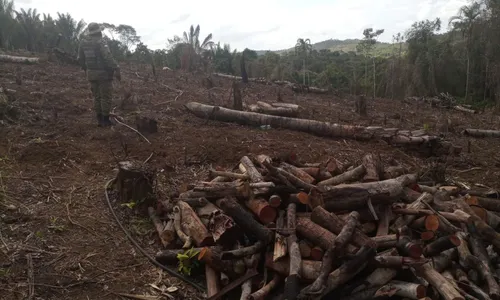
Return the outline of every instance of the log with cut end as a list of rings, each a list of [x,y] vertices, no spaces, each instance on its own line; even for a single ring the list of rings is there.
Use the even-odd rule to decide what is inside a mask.
[[[244,167],[246,171],[246,173],[250,179],[250,181],[254,183],[259,182],[263,182],[264,180],[263,176],[262,175],[255,166],[252,161],[248,156],[243,156],[240,161],[241,163]]]
[[[184,243],[183,247],[184,249],[191,248],[193,241],[191,237],[183,231],[182,224],[182,218],[181,209],[177,206],[175,206],[173,210],[174,214],[174,226],[176,233],[180,240]]]
[[[245,203],[246,207],[250,209],[257,217],[260,221],[260,222],[264,224],[268,224],[275,221],[276,219],[277,213],[275,208],[269,205],[269,203],[265,200],[261,198],[255,198],[251,199],[248,199]]]
[[[439,293],[443,299],[448,300],[465,300],[459,292],[454,288],[452,284],[449,283],[445,277],[444,277],[438,272],[428,263],[416,268],[417,274],[431,284]]]
[[[500,200],[491,198],[490,198],[471,196],[468,200],[467,198],[467,203],[470,205],[479,205],[487,210],[496,212],[500,212]]]
[[[385,256],[376,256],[374,259],[374,263],[377,267],[382,268],[401,269],[409,267],[420,266],[428,262],[428,259],[415,258],[400,256]]]
[[[205,273],[207,288],[207,297],[211,297],[217,294],[220,290],[220,273],[216,271],[208,265],[205,265]]]
[[[354,168],[341,174],[328,179],[322,181],[317,184],[320,186],[327,185],[331,185],[333,186],[345,183],[356,181],[361,178],[363,177],[366,172],[365,166],[364,165],[360,165],[360,166]]]
[[[312,189],[311,189],[308,196],[309,198],[309,206],[311,209],[315,209],[317,207],[324,207],[324,203],[323,196],[321,192],[318,188],[314,188]]]
[[[228,196],[247,198],[251,196],[252,194],[251,188],[248,182],[200,182],[196,184],[193,188],[194,195],[189,195],[188,193],[188,198],[200,197],[209,198],[220,198]],[[185,196],[186,194],[184,193],[180,196]]]
[[[396,234],[391,234],[389,235],[372,237],[371,239],[376,245],[377,249],[383,249],[387,248],[396,247],[397,245],[398,238]]]
[[[464,135],[481,138],[483,137],[487,137],[500,138],[500,131],[498,130],[491,130],[473,129],[465,129],[463,132]]]
[[[163,246],[166,247],[175,240],[176,236],[174,227],[173,220],[169,220],[165,226],[163,223],[157,215],[155,209],[152,207],[148,207],[148,211],[150,218],[151,219],[160,238],[160,240]]]
[[[299,272],[301,281],[310,282],[314,281],[318,277],[320,273],[321,266],[321,262],[319,261],[305,260],[301,260],[300,274]],[[271,254],[267,254],[265,262],[265,266],[271,270],[278,273],[284,277],[288,276],[290,273],[290,261],[288,256],[281,259],[275,262],[273,262]]]
[[[302,240],[300,241],[299,242],[299,248],[301,255],[302,258],[310,258],[311,256],[312,247],[311,246],[307,241],[303,240]]]
[[[196,211],[197,214],[212,236],[215,242],[218,242],[222,244],[230,243],[233,240],[241,236],[241,233],[238,229],[232,218],[223,213],[222,210],[212,203],[207,203],[206,205],[197,208]]]
[[[457,253],[456,248],[451,248],[440,253],[439,255],[432,257],[432,265],[434,269],[438,272],[442,272],[444,271],[451,266],[452,262],[456,260],[458,258],[458,254]]]
[[[210,266],[214,270],[225,274],[231,278],[238,278],[238,273],[234,270],[232,261],[222,260],[221,257],[221,253],[220,249],[216,248],[205,247],[201,249],[198,255],[198,260]]]
[[[270,230],[259,223],[253,218],[253,216],[242,207],[241,208],[240,204],[231,197],[227,197],[222,199],[217,200],[217,204],[228,216],[232,217],[236,224],[241,227],[246,234],[254,236],[259,240],[266,244],[270,243],[272,239],[272,234]]]
[[[412,258],[418,258],[422,255],[423,251],[422,246],[419,244],[414,242],[411,237],[411,232],[408,227],[404,226],[404,227],[398,229],[397,235],[398,239],[397,243],[397,247],[400,252]]]
[[[376,292],[375,297],[380,297],[387,296],[391,297],[394,296],[405,297],[411,299],[420,299],[426,297],[426,289],[425,285],[408,282],[399,281],[393,280],[382,287]]]
[[[265,300],[270,293],[272,292],[272,290],[276,288],[282,280],[281,276],[277,274],[275,274],[272,280],[263,287],[250,295],[247,300]]]
[[[293,300],[297,297],[299,290],[300,275],[301,261],[302,261],[299,246],[297,241],[296,232],[297,225],[296,210],[296,206],[294,203],[290,203],[287,208],[287,228],[290,234],[287,239],[287,243],[290,262],[289,275],[286,277],[284,291],[285,299]]]
[[[459,105],[455,106],[452,108],[458,111],[474,114],[478,113],[478,111],[468,108],[467,108]]]
[[[424,192],[421,195],[416,201],[412,203],[407,206],[408,209],[422,209],[426,208],[425,204],[423,202],[431,203],[433,201],[433,197],[432,194]],[[417,215],[408,215],[406,216],[401,216],[395,220],[391,228],[394,232],[398,228],[400,228],[411,223],[412,222],[417,219]]]
[[[500,288],[493,275],[492,271],[490,267],[490,258],[483,243],[480,239],[474,237],[470,237],[469,242],[473,255],[470,255],[466,258],[468,265],[478,271],[483,279],[487,283],[488,287],[488,293],[492,299],[500,299]]]
[[[446,236],[439,238],[433,242],[426,245],[423,251],[424,256],[429,257],[431,257],[437,255],[443,251],[447,250],[451,248],[457,247],[460,245],[461,241],[458,237],[454,235],[449,235],[451,236]]]
[[[399,270],[392,268],[378,268],[375,270],[362,281],[364,282],[353,290],[353,293],[359,292],[365,289],[369,288],[383,285],[395,278],[399,271]],[[393,248],[379,254],[379,258],[380,257],[394,256],[398,254],[397,249]]]
[[[303,170],[290,164],[283,162],[280,165],[281,168],[286,171],[292,174],[301,180],[306,183],[311,184],[315,182],[315,178]]]
[[[385,180],[395,178],[403,175],[407,173],[408,173],[407,169],[402,166],[387,166],[389,167],[385,167],[383,171],[382,178],[383,179]]]
[[[363,166],[365,167],[366,173],[363,178],[362,182],[370,182],[379,181],[381,178],[382,168],[382,164],[379,155],[369,154],[368,154],[363,157],[362,162]]]
[[[495,230],[482,220],[478,217],[474,215],[471,215],[468,220],[467,224],[476,230],[479,234],[484,240],[489,242],[495,247],[500,250],[500,233],[496,232]]]
[[[274,252],[273,257],[273,261],[276,261],[281,258],[287,255],[288,251],[287,240],[284,236],[276,232],[275,235]],[[276,223],[277,228],[284,228],[285,211],[279,211],[279,216]]]
[[[299,217],[297,219],[296,230],[299,235],[304,238],[316,245],[322,248],[323,250],[327,250],[333,245],[336,235],[307,218]],[[356,252],[357,248],[351,245],[347,247],[348,252],[352,254]]]
[[[13,63],[33,64],[35,64],[39,62],[41,60],[37,57],[24,57],[18,56],[4,55],[0,54],[0,62]]]
[[[280,207],[282,200],[280,196],[276,194],[270,196],[268,202],[270,206],[276,208]]]
[[[339,234],[342,230],[346,224],[346,222],[333,213],[330,213],[321,207],[316,207],[313,211],[311,215],[311,221],[317,224],[335,234]],[[360,247],[365,245],[373,247],[376,247],[375,243],[365,234],[357,227],[354,231],[352,238],[352,243],[355,245]]]
[[[214,244],[214,240],[213,238],[198,216],[188,204],[182,201],[178,201],[176,206],[180,208],[181,221],[181,225],[182,231],[192,238],[196,245],[200,247]]]
[[[205,119],[208,117],[210,119],[229,122],[234,122],[245,125],[259,126],[264,125],[269,125],[273,128],[283,128],[310,133],[318,135],[339,138],[366,139],[383,139],[396,146],[428,146],[426,150],[431,154],[439,154],[441,148],[446,148],[444,143],[438,136],[419,136],[403,135],[396,129],[377,127],[369,127],[346,125],[342,125],[312,120],[291,118],[268,115],[258,113],[238,111],[221,107],[207,105],[195,102],[189,102],[185,106],[191,113],[198,117]]]

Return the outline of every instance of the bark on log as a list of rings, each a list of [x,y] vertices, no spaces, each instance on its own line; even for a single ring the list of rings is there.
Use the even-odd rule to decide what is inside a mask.
[[[380,268],[385,268],[400,269],[417,266],[421,266],[429,261],[428,259],[407,257],[394,255],[395,256],[376,256],[374,259],[374,265]]]
[[[290,164],[283,162],[280,165],[281,168],[290,173],[301,180],[306,183],[311,184],[315,182],[315,178],[313,177],[303,170]]]
[[[246,174],[242,174],[229,172],[223,171],[219,171],[211,169],[209,171],[209,175],[211,178],[215,178],[219,176],[232,179],[238,179],[245,180],[249,179],[249,176]]]
[[[483,221],[478,217],[474,215],[471,215],[468,220],[468,226],[469,226],[478,232],[481,237],[485,240],[489,242],[495,247],[500,250],[500,233],[497,232],[491,227]]]
[[[236,224],[241,227],[246,234],[251,235],[255,237],[266,245],[271,242],[272,238],[271,231],[263,226],[254,219],[252,215],[243,209],[232,197],[227,197],[222,199],[217,200],[217,204],[228,216],[232,217]]]
[[[256,105],[249,105],[248,108],[250,112],[259,113],[263,114],[276,116],[289,117],[293,118],[298,116],[299,111],[295,109],[288,107],[275,107],[261,101],[258,101]]]
[[[0,53],[0,62],[13,63],[33,64],[39,63],[40,59],[37,57],[22,57],[18,56],[2,55]]]
[[[299,275],[300,275],[301,282],[312,282],[319,276],[321,267],[321,261],[303,260],[301,262],[301,266]],[[268,254],[265,261],[265,266],[271,270],[278,273],[284,277],[288,276],[290,273],[290,262],[289,257],[286,257],[277,261],[278,262],[273,262],[272,255]]]
[[[385,284],[390,281],[397,276],[399,270],[392,268],[378,268],[374,271],[363,280],[362,284],[357,287],[353,290],[353,293],[356,293],[368,288],[380,286]],[[381,257],[394,256],[398,254],[397,250],[394,248],[383,252],[379,256]]]
[[[405,186],[401,200],[404,202],[408,204],[410,204],[416,201],[421,195],[421,193],[414,190],[410,188],[406,187]]]
[[[424,279],[432,285],[439,293],[445,300],[465,300],[457,290],[439,273],[428,263],[420,267],[416,267],[418,275]]]
[[[316,179],[320,178],[321,168],[319,167],[301,167],[300,170],[308,174],[314,178],[315,179]]]
[[[404,226],[404,227],[399,228],[397,234],[398,241],[397,242],[397,247],[399,251],[405,255],[410,257],[413,258],[418,258],[422,255],[423,251],[422,246],[412,241],[411,234],[411,232],[408,227]]]
[[[452,264],[452,262],[458,258],[458,254],[456,250],[456,248],[451,248],[453,249],[446,250],[440,253],[439,255],[432,257],[432,265],[434,269],[438,272],[442,272],[449,268]]]
[[[276,288],[282,279],[280,275],[276,274],[275,274],[272,280],[263,287],[250,295],[248,298],[250,300],[264,300],[270,294],[272,290]]]
[[[174,249],[172,250],[164,250],[157,252],[155,256],[155,260],[162,264],[167,265],[173,265],[178,263],[178,259],[176,255],[184,253],[187,249]],[[193,251],[198,252],[202,250],[204,248],[193,248]]]
[[[260,222],[264,224],[268,224],[275,221],[276,219],[277,213],[275,208],[269,205],[269,203],[265,200],[261,198],[254,198],[246,201],[245,202],[246,207],[250,209],[257,217],[260,221]]]
[[[193,242],[192,238],[183,231],[182,224],[182,218],[181,209],[177,206],[175,206],[173,210],[174,214],[174,227],[176,231],[176,233],[180,240],[184,243],[183,248],[186,249],[191,248],[191,246]]]
[[[236,182],[200,182],[193,187],[193,193],[183,193],[179,196],[190,198],[198,197],[211,198],[220,198],[228,196],[247,198],[251,197],[252,193],[250,185],[246,182]]]
[[[384,169],[382,179],[385,180],[395,178],[403,175],[409,172],[402,166],[389,166],[385,168]]]
[[[322,261],[323,258],[325,254],[325,251],[321,248],[316,246],[311,249],[311,259],[317,261]]]
[[[361,165],[357,167],[345,172],[341,174],[328,179],[322,181],[317,184],[319,186],[331,185],[333,186],[345,183],[356,181],[363,177],[366,172],[365,166]]]
[[[419,136],[403,135],[396,129],[387,129],[380,127],[368,127],[345,125],[333,124],[312,120],[288,118],[284,117],[267,115],[256,113],[238,111],[216,106],[212,106],[194,102],[189,102],[185,106],[188,110],[196,116],[204,119],[208,118],[221,121],[234,122],[246,125],[270,125],[274,128],[284,128],[311,133],[319,135],[340,138],[369,139],[378,139],[382,138],[391,144],[417,147],[426,146],[426,151],[430,154],[441,154],[441,152],[449,152],[450,145],[443,143],[439,137],[433,136]]]
[[[287,239],[283,236],[277,232],[275,234],[274,253],[273,257],[273,261],[276,261],[281,258],[287,255],[288,252]],[[276,227],[279,228],[284,228],[285,212],[280,210],[279,215],[279,216],[276,223]]]
[[[366,173],[363,179],[363,182],[370,182],[379,181],[381,178],[382,168],[382,164],[379,155],[369,154],[368,154],[363,157],[362,162],[363,166],[365,167]]]
[[[394,208],[396,209],[392,209],[392,213],[400,215],[426,216],[433,215],[434,215],[434,212],[430,210],[423,209],[401,208]],[[444,212],[440,212],[440,214],[448,220],[452,222],[467,223],[467,222],[469,215],[465,216],[462,216],[454,213]]]
[[[230,278],[234,279],[239,277],[237,271],[236,273],[233,267],[233,263],[231,261],[223,260],[221,258],[221,251],[217,248],[203,247],[198,255],[198,260],[210,266],[214,270],[226,274]]]
[[[283,107],[290,108],[294,110],[299,110],[300,106],[296,104],[288,103],[277,102],[273,102],[272,104],[271,102],[271,106],[276,107]]]
[[[297,223],[296,214],[296,205],[293,203],[289,203],[287,210],[287,228],[290,234],[290,235],[287,239],[288,250],[290,259],[289,275],[286,277],[285,282],[284,294],[286,300],[295,300],[299,292],[300,273],[301,261],[301,256],[299,248],[297,241],[296,232]]]
[[[229,260],[239,258],[243,258],[257,253],[263,249],[266,245],[263,242],[259,241],[250,246],[237,249],[233,250],[225,251],[221,253],[221,259],[225,260]]]
[[[500,200],[496,199],[480,197],[472,196],[471,195],[470,199],[467,199],[467,203],[470,205],[479,205],[487,210],[496,212],[500,212]]]
[[[323,199],[325,203],[325,208],[330,211],[344,210],[354,210],[362,207],[366,207],[368,200],[372,200],[372,204],[390,204],[399,199],[403,192],[403,188],[410,183],[416,181],[416,175],[405,175],[400,177],[393,179],[376,182],[353,184],[343,184],[335,186],[324,186]]]
[[[482,241],[477,238],[471,236],[469,239],[471,250],[473,255],[468,256],[467,259],[468,264],[479,272],[484,280],[487,282],[489,294],[492,299],[500,299],[500,288],[495,279],[493,275],[492,271],[490,267],[490,259],[485,247]]]
[[[177,207],[179,207],[181,214],[181,225],[182,231],[186,233],[190,237],[191,237],[197,246],[201,247],[215,244],[214,243],[214,239],[198,216],[188,204],[182,201],[177,201]]]
[[[254,183],[258,182],[262,182],[265,180],[264,179],[262,175],[257,169],[253,163],[248,156],[243,156],[240,161],[241,163],[244,167],[246,171],[246,173],[250,179],[250,181]]]
[[[382,287],[376,292],[375,297],[387,296],[391,297],[394,296],[405,297],[411,299],[420,299],[426,297],[426,288],[424,285],[413,283],[393,280]]]
[[[478,113],[478,111],[471,109],[458,105],[453,107],[455,110],[464,112],[474,114]]]
[[[299,248],[301,255],[302,258],[310,258],[311,256],[312,247],[304,240],[300,240],[302,241],[299,241]]]
[[[468,265],[467,258],[471,253],[468,246],[468,237],[466,233],[462,232],[458,232],[456,235],[460,240],[460,244],[457,248],[458,258],[459,256],[459,262],[460,266],[466,270],[467,270],[471,267]]]
[[[310,241],[314,244],[320,246],[322,249],[327,250],[333,245],[336,235],[317,224],[313,222],[307,218],[297,218],[296,230],[299,235],[305,238]],[[357,248],[352,245],[348,246],[348,253],[356,253]]]
[[[431,257],[437,255],[441,252],[447,250],[451,248],[457,247],[460,245],[461,241],[458,237],[454,235],[449,235],[451,236],[446,236],[442,237],[427,245],[426,246],[423,251],[424,256],[429,257]]]
[[[217,242],[221,244],[225,244],[233,241],[241,236],[241,233],[236,226],[233,219],[225,214],[215,205],[211,203],[208,203],[202,207],[197,208],[196,211],[197,214],[212,236],[215,242]]]
[[[380,219],[379,221],[376,235],[379,236],[384,235],[388,235],[389,233],[389,224],[392,218],[392,210],[390,206],[388,205],[384,205],[382,209],[382,213],[380,214],[379,215]]]
[[[408,209],[422,209],[426,208],[425,204],[423,202],[431,203],[433,201],[433,197],[432,194],[424,192],[416,201],[412,203],[407,206]],[[395,220],[393,226],[392,224],[391,228],[394,232],[398,228],[400,228],[409,224],[414,221],[417,217],[415,216],[410,215],[406,216],[401,216]]]
[[[311,215],[311,221],[317,224],[335,234],[340,234],[340,233],[346,224],[346,222],[333,213],[327,212],[324,208],[320,207],[316,207],[313,211]],[[376,244],[366,235],[360,229],[356,228],[354,231],[352,238],[352,243],[359,247],[366,245],[375,248]]]
[[[155,174],[141,162],[135,161],[123,161],[118,163],[118,173],[116,177],[116,186],[119,196],[120,201],[124,203],[133,202],[137,203],[137,209],[143,214],[147,214],[147,208],[150,206],[155,207],[155,199],[153,191],[153,186]]]
[[[465,129],[463,132],[464,135],[475,137],[479,138],[486,137],[500,138],[500,131],[498,130],[490,130],[472,129]]]
[[[205,273],[207,288],[207,297],[211,297],[217,294],[220,290],[220,273],[211,268],[209,265],[205,265]]]
[[[380,249],[396,247],[398,239],[396,234],[392,234],[392,235],[381,236],[377,236],[370,239],[374,242],[375,242],[377,249]]]
[[[152,221],[158,234],[163,247],[168,247],[168,245],[174,241],[175,241],[176,236],[175,234],[175,230],[173,226],[173,221],[169,220],[165,226],[163,223],[156,214],[156,210],[152,207],[148,207],[148,211],[150,218]]]

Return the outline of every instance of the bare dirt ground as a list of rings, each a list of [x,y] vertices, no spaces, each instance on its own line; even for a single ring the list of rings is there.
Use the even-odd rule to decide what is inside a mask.
[[[158,83],[143,78],[150,72],[148,66],[122,66],[122,83],[115,83],[116,113],[134,127],[136,114],[158,119],[159,133],[148,136],[151,145],[125,126],[102,129],[95,125],[90,91],[83,72],[77,67],[45,62],[37,65],[0,64],[0,86],[16,90],[3,117],[0,113],[0,292],[0,299],[25,299],[28,295],[28,253],[33,259],[35,299],[123,299],[115,293],[158,294],[151,285],[180,288],[171,295],[176,299],[196,299],[202,296],[178,280],[165,275],[147,261],[130,243],[112,218],[104,198],[104,183],[115,176],[117,162],[130,159],[145,160],[152,154],[149,164],[167,174],[163,186],[172,192],[183,183],[206,178],[209,166],[231,168],[244,154],[253,153],[277,154],[293,150],[303,161],[316,162],[331,156],[346,162],[356,162],[368,151],[379,152],[385,160],[393,159],[413,170],[426,169],[434,160],[415,156],[379,141],[373,142],[328,139],[281,129],[266,130],[199,119],[188,113],[183,106],[188,100],[230,107],[230,82],[219,78],[214,79],[216,87],[208,90],[202,86],[203,75],[161,73]],[[398,100],[379,99],[368,102],[369,119],[361,119],[353,112],[354,104],[348,97],[319,96],[310,94],[297,95],[285,90],[283,101],[302,105],[301,117],[345,124],[379,125],[409,129],[421,129],[425,127],[463,147],[462,155],[440,159],[446,163],[448,177],[467,183],[479,183],[500,188],[500,140],[465,138],[459,132],[465,128],[500,129],[500,118],[488,112],[478,115],[436,109],[418,104],[405,104]],[[115,203],[115,208],[130,231],[151,255],[160,249],[156,233],[149,219],[133,214],[130,209]],[[276,87],[250,83],[242,92],[247,103],[276,99]],[[183,90],[183,95],[173,102],[178,94],[167,87]],[[22,75],[22,85],[16,85],[16,75]],[[122,100],[132,94],[121,108]]]

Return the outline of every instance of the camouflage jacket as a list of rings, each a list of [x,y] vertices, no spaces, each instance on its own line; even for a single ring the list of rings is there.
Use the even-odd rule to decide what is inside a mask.
[[[112,55],[106,42],[100,36],[84,36],[80,42],[78,53],[78,60],[82,68],[86,71],[88,81],[112,80],[114,70],[118,69],[118,66]]]

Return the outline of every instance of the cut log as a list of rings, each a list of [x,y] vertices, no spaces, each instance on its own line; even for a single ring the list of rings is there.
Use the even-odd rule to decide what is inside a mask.
[[[174,265],[178,263],[179,261],[177,257],[178,254],[182,254],[187,250],[185,249],[174,249],[170,250],[162,250],[156,253],[155,258],[156,261],[164,265]],[[204,248],[193,248],[192,247],[193,251],[198,252],[202,250]]]
[[[415,258],[399,256],[376,256],[374,259],[374,264],[379,268],[385,268],[400,269],[417,266],[420,266],[428,262],[428,259],[419,258]]]
[[[207,199],[202,197],[198,198],[184,198],[178,199],[176,200],[181,200],[183,201],[193,208],[197,209],[205,206],[209,203]],[[173,209],[173,206],[172,207]]]
[[[382,286],[396,277],[399,271],[399,270],[392,268],[378,268],[366,277],[360,285],[353,290],[353,293],[356,293],[368,288]],[[394,256],[398,254],[397,250],[393,247],[392,249],[385,251],[378,256],[381,257]]]
[[[270,206],[276,208],[280,207],[282,200],[280,196],[275,194],[275,195],[270,196],[269,200],[268,202]]]
[[[380,219],[379,221],[376,235],[379,236],[384,235],[388,235],[389,233],[389,224],[392,218],[392,210],[390,206],[388,205],[384,205],[382,209],[382,213],[380,214],[379,215]]]
[[[323,195],[321,193],[317,188],[312,188],[314,189],[311,189],[308,196],[309,198],[309,206],[312,210],[316,208],[317,207],[323,207],[324,205]]]
[[[336,235],[313,222],[307,218],[297,218],[296,231],[300,236],[305,238],[314,244],[320,246],[323,250],[327,250],[333,245]],[[348,253],[356,253],[356,247],[350,245],[348,248]]]
[[[148,210],[149,216],[153,223],[158,234],[163,247],[168,247],[171,243],[175,241],[176,236],[174,227],[173,220],[169,220],[165,226],[163,222],[162,222],[156,214],[156,212],[154,208],[149,206]]]
[[[490,267],[490,259],[487,252],[485,247],[482,241],[477,238],[471,236],[469,239],[471,250],[473,254],[467,257],[467,261],[468,265],[478,271],[483,279],[487,283],[488,287],[488,292],[489,296],[493,299],[500,299],[500,288],[495,279],[493,275],[492,271]]]
[[[363,179],[363,182],[371,182],[378,181],[381,179],[382,167],[381,161],[379,155],[369,154],[368,154],[363,157],[362,163],[365,168],[366,172],[366,173]]]
[[[296,233],[297,224],[296,213],[296,205],[293,203],[289,203],[287,210],[287,228],[290,234],[287,240],[288,249],[290,261],[289,275],[285,278],[285,286],[284,291],[285,299],[290,300],[295,300],[299,292],[300,275],[301,261],[301,256],[297,240]]]
[[[265,200],[261,198],[255,198],[245,201],[245,205],[255,214],[260,221],[260,222],[264,224],[268,224],[275,221],[276,219],[277,213],[275,208],[269,205],[269,203]]]
[[[264,300],[276,287],[281,282],[282,278],[279,274],[275,274],[272,280],[263,287],[250,295],[247,300]],[[284,298],[287,299],[289,298]]]
[[[434,215],[434,212],[430,210],[423,209],[401,208],[396,208],[391,210],[393,214],[403,215],[424,216]],[[453,213],[445,212],[440,212],[440,214],[448,220],[452,222],[467,223],[467,222],[469,215],[464,216]]]
[[[394,296],[405,297],[411,299],[420,299],[426,297],[426,288],[424,285],[413,283],[393,280],[382,287],[376,292],[375,297],[380,297],[387,296],[391,297]]]
[[[467,198],[467,203],[470,205],[479,205],[487,210],[496,212],[500,212],[500,200],[496,199],[480,197],[472,196],[468,199]]]
[[[290,194],[289,199],[288,199],[290,203],[300,204],[304,204],[305,205],[309,204],[309,198],[308,194],[303,192],[301,192],[294,194]]]
[[[442,272],[449,268],[452,264],[452,262],[458,258],[458,254],[456,250],[456,248],[451,248],[451,249],[443,251],[438,255],[433,257],[432,260],[432,265],[434,269],[438,272]]]
[[[181,225],[182,231],[192,238],[195,243],[198,247],[208,246],[214,244],[214,239],[198,216],[188,204],[182,201],[177,201],[177,207],[179,207],[181,214]]]
[[[408,209],[422,209],[426,208],[425,204],[423,202],[431,203],[433,201],[433,197],[432,194],[424,192],[416,201],[412,203],[407,206]],[[392,224],[391,228],[394,232],[398,228],[400,228],[411,223],[412,222],[418,217],[414,215],[410,215],[406,216],[401,216],[395,220],[393,226]]]
[[[308,174],[314,178],[315,179],[316,179],[320,178],[321,170],[321,168],[317,167],[301,167],[300,170]],[[326,172],[325,170],[324,172]]]
[[[498,130],[490,130],[472,129],[465,129],[463,132],[464,135],[475,137],[479,138],[486,137],[500,138],[500,131]]]
[[[460,245],[461,241],[458,237],[454,235],[449,235],[451,236],[446,236],[442,237],[427,245],[426,246],[423,251],[424,256],[429,257],[431,257],[437,255],[443,251],[447,250],[451,248],[457,247]]]
[[[186,249],[191,248],[192,242],[193,242],[192,238],[183,231],[182,224],[182,216],[181,209],[177,206],[175,206],[173,210],[174,214],[174,227],[176,231],[176,233],[180,240],[184,243],[183,248]]]
[[[220,273],[211,268],[209,265],[205,265],[205,274],[207,286],[207,297],[211,297],[217,294],[220,290]]]
[[[299,168],[284,162],[283,161],[280,165],[281,168],[290,173],[301,180],[306,183],[311,184],[315,182],[315,178],[313,177],[303,170]]]
[[[365,166],[361,165],[357,167],[343,173],[334,177],[327,179],[318,183],[318,186],[330,185],[334,186],[339,184],[351,182],[356,181],[363,177],[366,172]]]
[[[247,198],[251,197],[252,193],[250,185],[246,182],[200,182],[196,184],[193,188],[194,196],[193,194],[183,193],[179,196],[190,198],[201,197],[214,199],[215,198],[220,198],[228,196]]]
[[[287,239],[282,235],[277,232],[275,234],[274,252],[273,259],[274,263],[275,262],[279,259],[287,255],[287,251],[288,247],[287,244]],[[276,223],[276,227],[279,228],[284,228],[285,211],[279,211],[279,216]]]
[[[385,168],[384,167],[382,179],[386,180],[398,177],[408,173],[407,169],[402,166],[389,166]]]
[[[299,110],[300,106],[296,104],[286,103],[282,103],[275,102],[270,104],[272,105],[270,106],[277,107],[282,107],[289,108],[295,110]]]
[[[299,241],[299,248],[301,255],[302,258],[310,258],[311,256],[312,247],[304,240],[300,240],[302,241]]]
[[[273,128],[284,128],[311,133],[319,135],[340,138],[369,139],[378,139],[382,138],[391,144],[418,147],[424,146],[428,154],[446,154],[450,152],[450,144],[443,143],[439,137],[435,136],[419,136],[403,135],[396,129],[387,129],[380,127],[368,127],[345,125],[334,124],[312,120],[289,118],[262,114],[250,112],[243,112],[216,106],[212,106],[194,102],[188,102],[185,106],[188,110],[196,116],[204,119],[208,118],[221,121],[234,122],[246,125],[260,126],[263,125],[269,125]]]
[[[463,106],[457,105],[458,106],[454,106],[453,108],[458,111],[474,114],[478,113],[478,111],[464,107]]]
[[[215,242],[222,244],[227,244],[233,241],[241,236],[241,233],[236,226],[232,218],[223,213],[224,212],[212,203],[208,203],[202,207],[197,208],[196,212],[200,219],[206,227],[212,236]]]
[[[231,197],[227,197],[222,199],[217,200],[217,204],[228,216],[232,217],[236,224],[241,227],[246,234],[251,235],[255,237],[266,245],[272,241],[272,235],[271,231],[263,226],[254,219],[250,213],[249,213],[242,207]]]
[[[333,213],[327,212],[324,208],[320,207],[316,207],[313,211],[311,215],[311,220],[322,227],[327,229],[335,234],[339,234],[342,230],[346,224],[346,222]],[[367,235],[363,233],[360,229],[356,228],[354,231],[352,238],[352,243],[355,245],[360,247],[365,245],[373,247],[376,247],[376,245]]]
[[[489,242],[495,247],[500,250],[500,233],[497,232],[491,227],[483,221],[478,217],[474,215],[471,215],[468,220],[468,226],[472,226],[470,227],[475,229],[484,240]]]
[[[248,247],[239,248],[234,250],[225,251],[221,253],[221,259],[226,260],[239,258],[243,258],[257,253],[263,249],[266,245],[263,242],[259,241]]]
[[[460,240],[460,244],[457,248],[458,258],[459,256],[459,262],[460,266],[466,270],[470,268],[467,261],[467,257],[472,254],[471,253],[469,249],[468,244],[467,242],[468,238],[467,234],[463,232],[459,232],[455,234]]]
[[[241,163],[244,167],[246,171],[246,173],[250,179],[250,181],[254,183],[258,182],[262,182],[265,180],[264,179],[262,175],[257,169],[253,163],[248,156],[243,156],[240,161]]]
[[[396,247],[398,239],[396,234],[391,234],[393,235],[379,236],[378,236],[371,238],[371,242],[372,240],[376,245],[377,249],[382,249]]]
[[[443,299],[448,300],[465,300],[457,290],[439,273],[428,263],[416,268],[418,275],[424,279],[432,285],[439,293]]]
[[[24,57],[16,56],[4,55],[0,54],[0,62],[11,63],[17,63],[30,64],[34,64],[39,63],[40,59],[37,57]]]
[[[237,272],[234,271],[233,265],[231,261],[223,260],[221,258],[221,253],[218,248],[214,248],[204,247],[198,255],[198,260],[208,265],[214,270],[226,274],[230,278],[234,279],[239,277]]]
[[[397,247],[399,251],[403,254],[412,258],[418,258],[422,255],[423,251],[422,246],[412,241],[411,234],[411,232],[408,227],[404,226],[404,227],[399,228],[397,232]]]
[[[142,162],[134,161],[123,161],[118,163],[118,172],[116,178],[116,187],[119,194],[120,201],[124,203],[134,202],[138,205],[134,206],[143,214],[148,214],[148,207],[155,207],[155,199],[153,189],[154,177],[155,177],[154,173],[145,166]]]
[[[249,105],[248,107],[251,112],[264,114],[269,115],[287,117],[297,117],[299,112],[298,109],[294,109],[289,107],[279,107],[271,106],[270,104],[260,101],[258,101],[256,105]]]
[[[416,182],[416,175],[406,175],[393,179],[375,182],[352,184],[343,184],[335,186],[324,186],[323,199],[325,203],[325,208],[330,211],[342,209],[351,210],[357,209],[361,207],[366,207],[369,199],[372,201],[372,204],[390,204],[400,198],[403,192],[403,188],[412,182]]]
[[[299,273],[301,281],[310,282],[314,281],[318,277],[320,273],[321,265],[321,261],[303,260],[302,259],[301,264],[300,273]],[[289,276],[290,272],[289,270],[290,266],[290,261],[288,257],[281,259],[274,263],[271,255],[266,256],[265,266],[271,270],[278,273],[284,277]]]
[[[317,261],[322,261],[323,257],[324,257],[325,251],[321,248],[316,246],[311,249],[311,259]]]
[[[309,295],[313,295],[322,294],[325,287],[325,283],[332,269],[333,261],[344,253],[344,248],[352,238],[355,230],[358,224],[359,216],[358,212],[351,212],[345,226],[344,226],[339,234],[336,238],[333,245],[326,252],[323,258],[320,275],[311,285],[306,287],[300,292],[302,296]]]
[[[245,174],[233,173],[231,172],[219,171],[211,169],[209,171],[209,175],[211,178],[215,178],[219,176],[224,177],[230,179],[238,179],[245,180],[249,179],[249,176]]]

